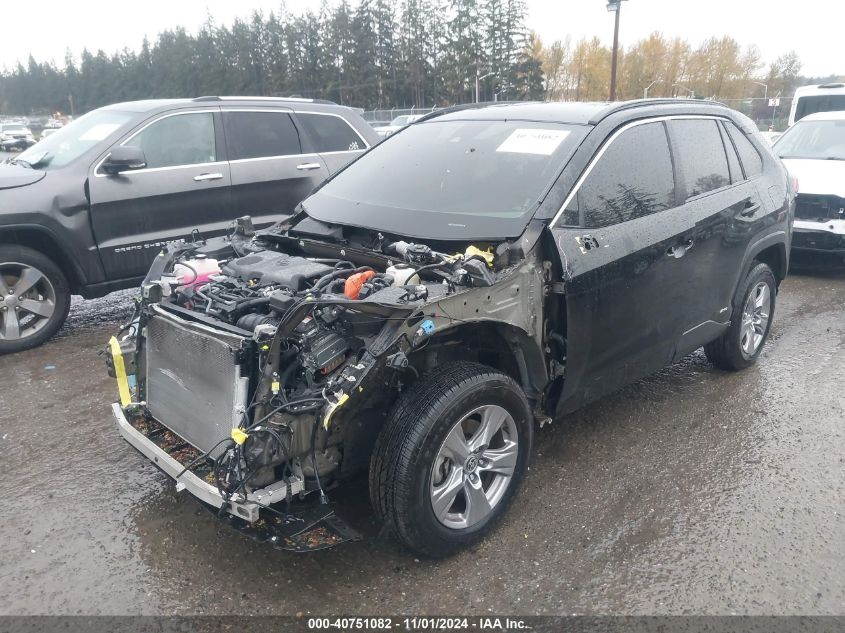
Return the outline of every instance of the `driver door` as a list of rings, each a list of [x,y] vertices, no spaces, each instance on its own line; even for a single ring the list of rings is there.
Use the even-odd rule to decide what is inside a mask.
[[[685,308],[690,299],[682,261],[688,254],[686,246],[695,226],[679,203],[673,162],[664,122],[638,122],[609,139],[577,185],[552,232],[565,269],[564,274],[568,340],[578,342],[567,349],[567,378],[557,414],[565,413],[671,363]]]
[[[130,134],[120,145],[140,147],[145,155],[147,166],[113,175],[106,174],[100,167],[101,160],[89,176],[91,221],[104,269],[109,280],[129,279],[144,276],[161,245],[169,241],[189,238],[194,228],[204,237],[222,234],[230,224],[233,216],[231,200],[229,165],[224,156],[219,108],[163,114]]]

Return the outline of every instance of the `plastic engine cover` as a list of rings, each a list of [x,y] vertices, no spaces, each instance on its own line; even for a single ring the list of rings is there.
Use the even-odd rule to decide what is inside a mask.
[[[296,290],[301,290],[305,288],[305,282],[314,280],[334,270],[331,266],[299,257],[273,251],[260,251],[241,258],[232,260],[223,266],[222,272],[230,276],[239,278],[245,282],[252,279],[257,279],[260,286],[275,285],[281,285]]]

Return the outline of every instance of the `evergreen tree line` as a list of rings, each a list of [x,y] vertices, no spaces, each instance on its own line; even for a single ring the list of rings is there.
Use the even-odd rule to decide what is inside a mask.
[[[327,99],[347,105],[369,108],[438,106],[473,101],[477,75],[491,75],[479,83],[481,100],[491,100],[495,89],[501,99],[542,99],[544,87],[541,61],[527,39],[524,0],[403,0],[398,4],[390,0],[344,0],[330,6],[325,0],[319,10],[294,15],[282,7],[268,14],[254,12],[248,20],[236,20],[231,26],[217,25],[210,16],[195,35],[180,27],[160,33],[152,43],[145,39],[138,51],[127,49],[112,54],[84,49],[78,61],[69,51],[62,66],[32,58],[0,74],[0,111],[23,115],[58,111],[78,114],[106,104],[127,100],[214,95],[296,96]]]

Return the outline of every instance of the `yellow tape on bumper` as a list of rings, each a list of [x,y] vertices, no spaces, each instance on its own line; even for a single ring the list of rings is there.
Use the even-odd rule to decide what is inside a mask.
[[[109,345],[112,356],[121,404],[125,408],[131,401],[130,391],[122,354],[118,340],[114,336],[109,340]]]

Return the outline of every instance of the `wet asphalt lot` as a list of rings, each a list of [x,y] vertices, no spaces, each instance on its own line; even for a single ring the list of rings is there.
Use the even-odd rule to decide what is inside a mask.
[[[224,614],[487,614],[843,614],[845,605],[845,271],[824,269],[794,272],[781,288],[772,336],[759,364],[741,374],[713,370],[700,353],[538,432],[530,474],[501,526],[480,546],[446,561],[417,561],[372,522],[363,480],[352,485],[342,509],[366,536],[364,541],[313,554],[289,554],[257,545],[219,523],[118,437],[108,409],[117,392],[97,353],[129,308],[128,294],[120,293],[92,302],[76,302],[62,334],[39,349],[0,358],[0,452],[5,492],[0,531],[0,614]]]

